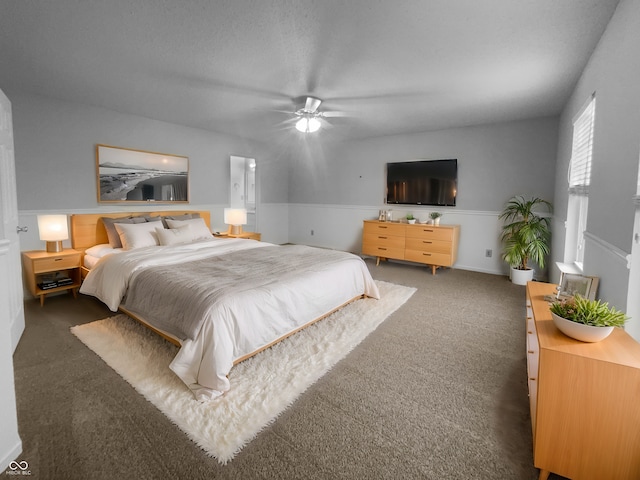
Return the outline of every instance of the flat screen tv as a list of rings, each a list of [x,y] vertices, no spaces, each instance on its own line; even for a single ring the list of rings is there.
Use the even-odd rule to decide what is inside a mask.
[[[387,189],[386,196],[387,204],[398,204],[444,206],[455,206],[457,191],[457,159],[444,159],[440,160],[425,160],[387,163],[386,168]]]

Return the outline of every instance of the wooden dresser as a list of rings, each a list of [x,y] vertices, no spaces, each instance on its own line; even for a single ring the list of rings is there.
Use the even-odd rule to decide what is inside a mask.
[[[377,257],[377,265],[381,259],[390,259],[405,260],[430,265],[433,275],[438,267],[451,267],[456,262],[460,231],[460,225],[442,225],[438,226],[419,224],[411,224],[388,222],[382,222],[375,220],[364,220],[362,254]]]
[[[567,337],[555,327],[544,295],[555,293],[555,285],[529,281],[526,291],[527,328],[526,333],[528,379],[534,451],[534,466],[540,469],[540,480],[546,480],[551,472],[576,480],[640,479],[640,344],[618,327],[609,337],[599,343],[584,343]]]

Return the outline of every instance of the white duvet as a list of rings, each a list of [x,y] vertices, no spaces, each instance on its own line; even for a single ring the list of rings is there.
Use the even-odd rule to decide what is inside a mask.
[[[163,331],[167,331],[180,341],[181,347],[170,367],[193,392],[198,401],[209,400],[222,394],[231,387],[227,376],[235,360],[251,353],[361,295],[379,298],[379,293],[362,259],[351,254],[301,246],[275,246],[267,243],[240,239],[215,239],[185,245],[143,248],[108,256],[100,260],[85,280],[79,292],[97,297],[114,312],[121,305]],[[194,290],[193,307],[183,309],[191,315],[195,312],[203,318],[187,319],[197,322],[194,338],[177,330],[173,332],[166,319],[155,320],[137,308],[145,309],[145,302],[126,297],[132,284],[131,297],[142,297],[136,289],[153,278],[157,270],[163,274],[157,277],[167,277],[166,266],[175,266],[175,270],[189,270],[190,266],[208,281],[200,282],[192,275],[186,275],[184,290]],[[213,269],[210,275],[202,275],[204,260],[213,256],[217,258],[206,262],[223,265]],[[155,306],[166,296],[159,285],[157,295],[149,294]],[[213,293],[203,287],[208,282]],[[241,250],[248,250],[243,254],[235,254]],[[140,285],[134,284],[138,275]],[[259,255],[265,258],[262,266]]]

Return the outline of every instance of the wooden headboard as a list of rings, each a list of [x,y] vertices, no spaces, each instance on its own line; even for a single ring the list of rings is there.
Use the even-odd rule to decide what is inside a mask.
[[[204,220],[207,226],[210,228],[210,211],[186,211],[172,210],[170,211],[140,212],[93,213],[91,214],[72,214],[70,218],[71,220],[71,238],[72,248],[79,250],[83,252],[87,249],[95,245],[109,243],[104,224],[100,218],[104,217],[116,218],[142,215],[149,216],[175,216],[187,213],[191,214],[196,213],[200,215]]]

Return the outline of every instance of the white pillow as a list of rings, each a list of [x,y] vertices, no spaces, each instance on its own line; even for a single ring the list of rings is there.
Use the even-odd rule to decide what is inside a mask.
[[[156,222],[146,222],[144,223],[126,224],[114,223],[115,227],[118,233],[124,249],[127,250],[150,246],[155,246],[159,245],[156,230],[158,223]]]
[[[194,238],[190,225],[184,225],[179,227],[170,229],[156,228],[156,232],[161,246],[174,245],[193,242]]]
[[[120,248],[114,248],[109,244],[100,244],[89,248],[85,250],[85,254],[98,258],[100,258],[106,255],[113,253],[117,253],[123,250]]]
[[[167,219],[165,220],[170,229],[177,228],[188,224],[191,229],[192,237],[193,240],[208,239],[212,238],[212,233],[208,228],[203,218],[194,218],[196,219],[182,220],[177,220]]]

